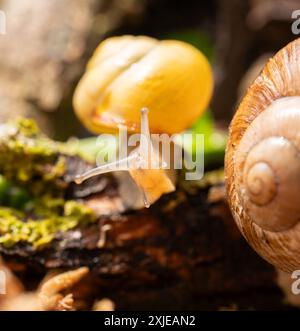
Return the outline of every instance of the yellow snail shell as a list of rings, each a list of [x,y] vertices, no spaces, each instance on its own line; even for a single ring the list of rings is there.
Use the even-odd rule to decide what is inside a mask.
[[[130,132],[140,132],[140,110],[145,107],[150,110],[149,119],[151,133],[178,133],[190,127],[206,108],[211,97],[213,85],[212,72],[209,62],[201,52],[189,44],[174,40],[159,40],[144,36],[128,36],[113,37],[101,42],[88,64],[87,69],[76,89],[73,100],[75,112],[83,124],[90,130],[96,133],[109,132],[117,132],[119,124],[127,126]]]
[[[251,246],[264,258],[277,267],[285,271],[292,271],[300,268],[300,39],[297,39],[282,49],[268,62],[259,76],[249,88],[236,113],[230,127],[230,132],[225,159],[225,175],[229,204],[235,220],[239,228]]]

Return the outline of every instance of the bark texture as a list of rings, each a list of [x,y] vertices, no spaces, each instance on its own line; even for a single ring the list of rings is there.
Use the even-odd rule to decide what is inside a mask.
[[[33,251],[28,247],[22,246],[1,250],[10,266],[25,278],[30,274],[40,274],[52,269],[67,269],[88,266],[91,272],[83,287],[91,298],[108,297],[116,303],[117,309],[266,309],[283,308],[282,295],[276,283],[276,270],[260,258],[247,244],[236,227],[225,201],[223,182],[214,181],[214,185],[209,181],[197,188],[179,187],[176,193],[165,196],[149,209],[119,213],[118,208],[118,192],[114,182],[101,176],[92,186],[99,187],[99,181],[103,181],[100,192],[91,194],[84,198],[87,203],[99,211],[108,210],[108,200],[110,208],[108,215],[99,216],[98,223],[59,234],[54,242],[49,247],[39,251]],[[70,188],[70,195],[83,194],[83,188],[76,192]]]

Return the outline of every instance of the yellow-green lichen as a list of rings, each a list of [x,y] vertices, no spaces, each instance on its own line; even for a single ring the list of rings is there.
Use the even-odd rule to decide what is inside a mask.
[[[2,182],[0,186],[0,245],[10,247],[20,243],[28,244],[35,248],[41,248],[48,244],[56,237],[59,232],[65,232],[78,226],[87,224],[96,221],[96,216],[92,210],[78,201],[64,199],[67,184],[63,181],[63,177],[66,171],[66,162],[68,156],[76,154],[71,151],[67,144],[53,141],[42,134],[34,121],[27,119],[17,119],[19,120],[0,125],[0,171]]]
[[[0,172],[7,179],[14,181],[23,186],[30,182],[30,190],[37,194],[44,192],[46,187],[48,192],[51,189],[60,189],[61,181],[59,180],[65,172],[66,156],[69,152],[65,144],[53,141],[40,132],[34,121],[27,119],[20,119],[6,124],[1,124],[0,131]]]
[[[72,200],[66,201],[62,199],[50,199],[49,197],[45,197],[39,201],[34,201],[32,207],[25,212],[16,210],[12,208],[0,207],[0,244],[6,247],[10,247],[20,243],[26,243],[31,245],[35,248],[39,248],[43,247],[51,242],[59,232],[65,232],[78,226],[88,224],[95,221],[96,217],[93,211],[86,206],[78,202]],[[29,216],[27,216],[34,213],[34,219]]]
[[[181,172],[179,179],[179,186],[185,191],[191,194],[195,194],[199,189],[204,189],[210,186],[218,184],[223,184],[224,182],[224,170],[225,169],[221,168],[220,169],[207,172],[204,175],[200,180],[188,181],[187,182],[184,178],[184,172]]]

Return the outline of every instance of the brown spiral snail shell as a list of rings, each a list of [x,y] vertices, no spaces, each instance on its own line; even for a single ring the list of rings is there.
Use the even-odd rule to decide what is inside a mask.
[[[285,271],[292,271],[300,268],[300,39],[297,39],[282,49],[272,58],[267,63],[261,73],[250,87],[239,106],[231,124],[225,159],[225,177],[229,204],[235,220],[240,230],[251,246],[264,258],[272,264]]]

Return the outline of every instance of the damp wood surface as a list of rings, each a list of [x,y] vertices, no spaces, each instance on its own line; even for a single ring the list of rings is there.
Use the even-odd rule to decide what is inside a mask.
[[[99,216],[96,223],[58,234],[56,238],[49,246],[39,250],[33,250],[29,245],[17,245],[11,248],[1,247],[1,252],[9,266],[24,280],[39,277],[50,270],[67,270],[87,265],[91,271],[83,286],[93,296],[109,297],[116,303],[118,309],[266,309],[285,308],[282,294],[276,283],[276,270],[260,258],[248,245],[239,232],[232,218],[225,200],[223,182],[208,183],[202,187],[191,190],[181,187],[174,193],[165,196],[148,209],[135,211],[119,212],[117,184],[111,177],[101,176],[82,187],[70,185],[68,194],[74,196],[78,195],[90,205],[101,212],[101,203],[107,209],[107,195],[116,203],[115,210],[111,209],[111,214]],[[73,157],[70,162],[77,167],[86,167],[85,163]]]

